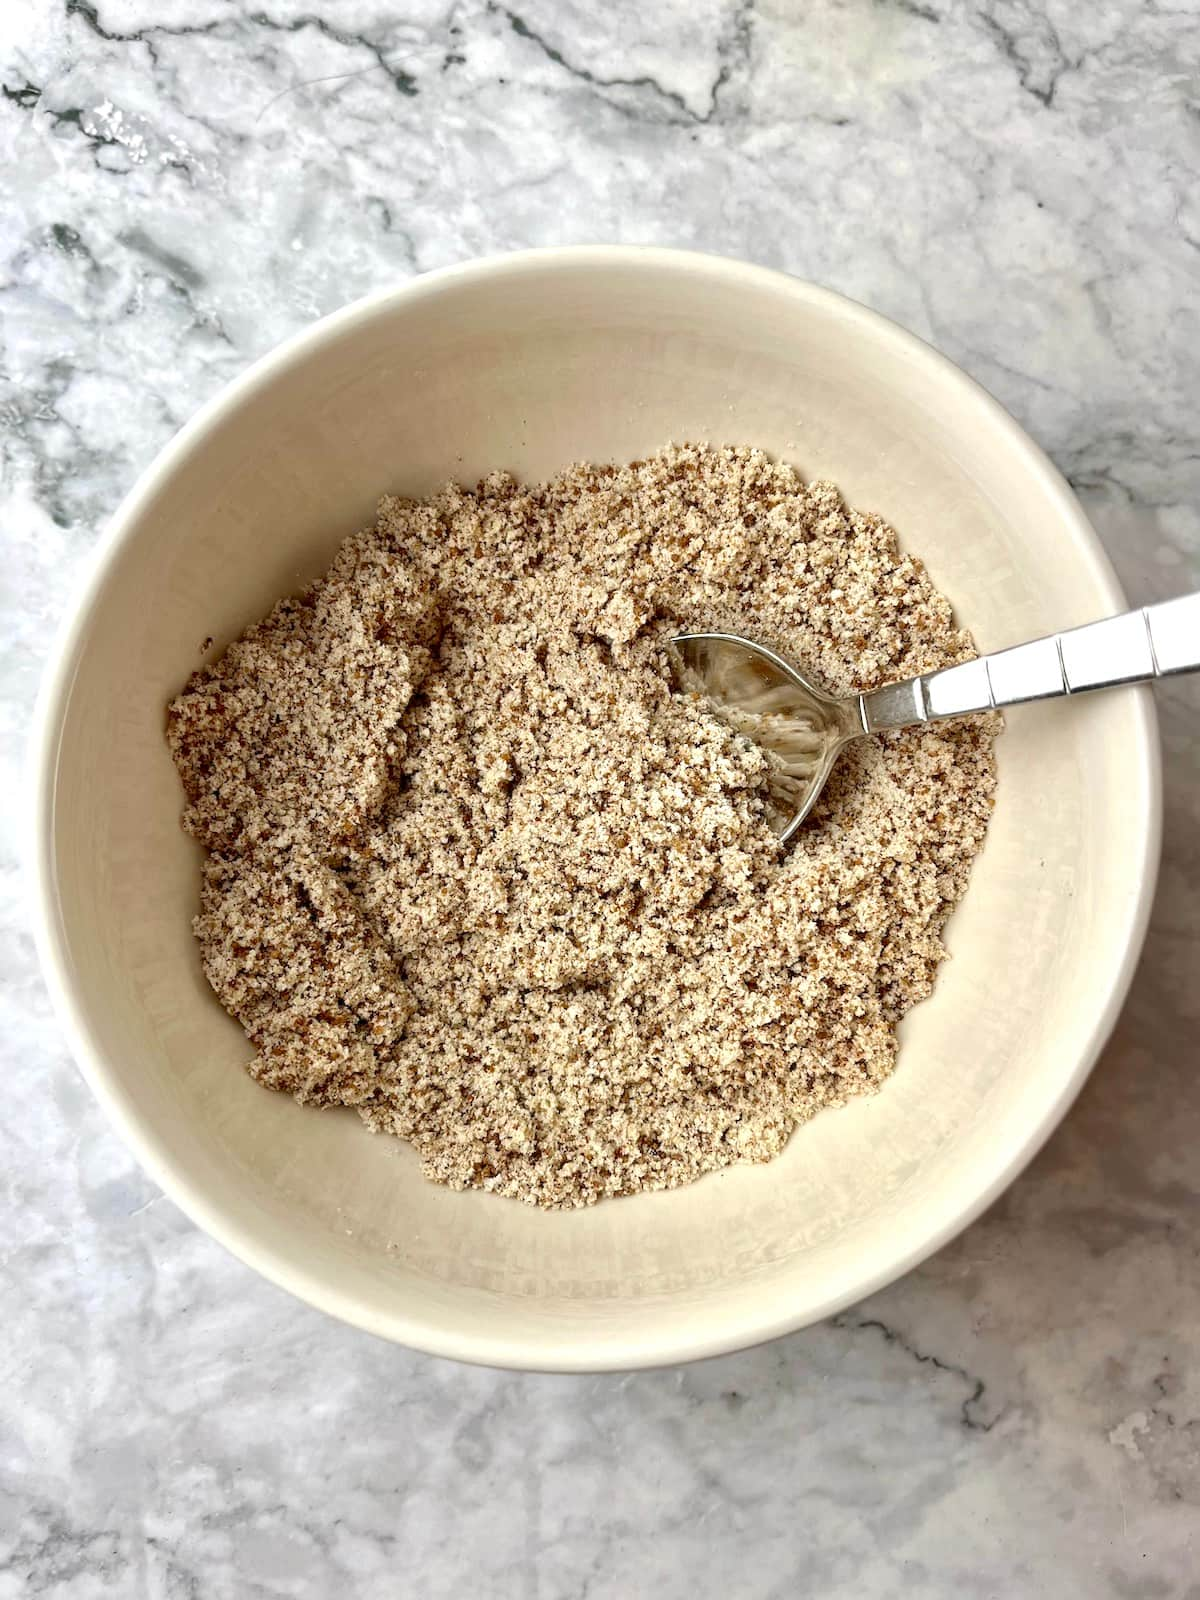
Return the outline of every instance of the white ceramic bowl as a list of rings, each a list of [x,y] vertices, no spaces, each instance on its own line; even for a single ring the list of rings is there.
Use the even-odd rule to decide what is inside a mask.
[[[164,704],[198,663],[206,636],[220,646],[324,567],[341,537],[367,522],[382,491],[422,495],[452,476],[472,481],[496,465],[538,478],[582,457],[627,461],[671,441],[752,442],[839,483],[851,503],[889,518],[987,650],[1121,609],[1124,597],[1076,501],[1054,469],[996,402],[926,345],[856,304],[788,277],[720,259],[656,250],[598,248],[510,255],[423,277],[326,318],[253,367],[183,430],[140,481],[110,528],[42,695],[37,752],[37,864],[42,958],[64,1025],[91,1085],[151,1175],[195,1221],[265,1275],[328,1312],[393,1340],[465,1360],[542,1369],[630,1368],[714,1354],[779,1334],[835,1312],[921,1261],[992,1201],[1043,1142],[1079,1089],[1116,1017],[1141,945],[1157,861],[1160,809],[1157,740],[1149,692],[1125,691],[1014,711],[999,748],[1000,792],[990,836],[947,937],[952,954],[932,998],[904,1022],[899,1070],[878,1096],[819,1116],[772,1165],[735,1169],[678,1192],[611,1201],[577,1214],[542,1214],[505,1199],[429,1186],[407,1146],[366,1133],[354,1113],[309,1111],[255,1085],[242,1070],[248,1047],[206,987],[189,925],[198,892],[198,852],[179,830],[180,789],[163,740]]]

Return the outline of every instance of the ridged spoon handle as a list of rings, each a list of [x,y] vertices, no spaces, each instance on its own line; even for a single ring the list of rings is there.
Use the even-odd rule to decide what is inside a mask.
[[[860,695],[859,708],[864,732],[911,726],[969,713],[1126,684],[1150,681],[1162,676],[1200,670],[1200,592],[1072,629]]]

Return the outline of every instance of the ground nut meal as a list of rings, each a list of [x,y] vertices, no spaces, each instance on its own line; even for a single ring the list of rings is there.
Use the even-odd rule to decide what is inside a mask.
[[[879,1086],[894,1066],[896,1022],[930,990],[944,950],[939,935],[983,839],[994,792],[993,719],[974,719],[857,742],[841,759],[812,817],[785,850],[765,820],[766,757],[672,683],[666,641],[686,627],[741,632],[802,663],[838,693],[962,661],[974,652],[917,560],[900,554],[892,529],[756,450],[685,446],[623,467],[579,465],[538,486],[496,472],[471,490],[451,484],[426,502],[385,498],[375,526],[347,539],[324,578],[274,610],[192,678],[168,710],[169,741],[187,796],[184,824],[206,849],[197,933],[209,982],[254,1044],[253,1076],[312,1105],[353,1105],[370,1127],[411,1141],[430,1179],[557,1207],[686,1182],[736,1161],[769,1159],[813,1112]]]

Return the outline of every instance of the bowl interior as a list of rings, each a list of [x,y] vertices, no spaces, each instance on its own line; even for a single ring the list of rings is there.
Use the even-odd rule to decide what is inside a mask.
[[[171,446],[126,507],[45,704],[42,864],[47,959],[87,1072],[152,1172],[199,1221],[258,1268],[329,1310],[390,1337],[463,1358],[545,1367],[625,1366],[717,1351],[805,1323],[872,1289],[947,1237],[1013,1174],[1070,1101],[1111,1021],[1139,941],[1157,822],[1152,713],[1138,691],[1014,711],[999,746],[1000,790],[991,835],[947,936],[951,954],[934,996],[904,1023],[900,1067],[881,1095],[818,1117],[771,1166],[730,1170],[683,1191],[606,1203],[582,1214],[540,1214],[511,1201],[427,1185],[406,1146],[367,1134],[353,1113],[305,1111],[245,1076],[246,1043],[205,986],[189,924],[197,900],[198,852],[179,830],[180,791],[163,739],[163,710],[213,637],[218,648],[325,565],[341,537],[370,520],[380,492],[426,493],[451,476],[472,480],[495,466],[541,477],[578,458],[629,460],[671,441],[753,442],[839,484],[851,503],[889,518],[987,650],[1117,609],[1121,596],[1066,486],[995,404],[928,349],[853,304],[771,274],[700,258],[628,251],[555,253],[460,269],[348,310],[259,366]]]

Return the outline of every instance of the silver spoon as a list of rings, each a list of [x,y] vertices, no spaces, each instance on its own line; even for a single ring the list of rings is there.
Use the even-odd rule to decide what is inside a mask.
[[[1200,597],[1197,593],[1083,626],[868,692],[836,698],[820,689],[794,665],[765,646],[731,633],[688,633],[673,637],[678,687],[704,698],[721,719],[766,750],[770,763],[768,815],[782,842],[787,844],[810,813],[842,749],[853,740],[882,730],[916,726],[965,714],[1200,670]]]

